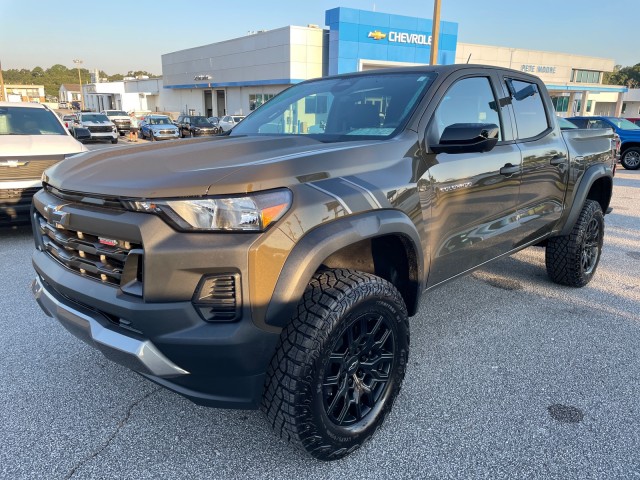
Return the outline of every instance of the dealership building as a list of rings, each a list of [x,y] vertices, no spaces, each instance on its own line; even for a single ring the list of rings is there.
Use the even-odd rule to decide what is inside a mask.
[[[162,87],[149,90],[149,82],[125,81],[121,88],[130,100],[116,94],[109,98],[109,92],[102,91],[102,103],[128,110],[150,110],[211,116],[246,115],[281,91],[304,80],[328,75],[383,68],[429,64],[432,40],[432,20],[339,7],[325,12],[325,29],[317,25],[289,26],[267,31],[250,32],[245,36],[162,55]],[[441,20],[437,64],[469,63],[501,66],[536,74],[545,82],[559,115],[620,115],[626,87],[601,84],[604,73],[613,71],[614,60],[610,59],[515,48],[458,43],[458,23]],[[101,88],[95,86],[87,88],[95,92]]]

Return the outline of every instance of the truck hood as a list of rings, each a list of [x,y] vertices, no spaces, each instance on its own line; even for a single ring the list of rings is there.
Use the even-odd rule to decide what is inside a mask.
[[[57,155],[83,152],[88,151],[86,147],[69,135],[4,135],[0,136],[0,157],[14,156],[17,157],[48,155]]]
[[[198,196],[213,194],[241,193],[285,186],[302,182],[309,178],[329,178],[328,172],[335,176],[357,163],[360,169],[376,167],[371,158],[384,158],[380,149],[390,148],[393,141],[362,141],[323,143],[308,137],[235,137],[231,136],[191,140],[179,140],[166,144],[151,144],[140,147],[119,148],[87,153],[64,161],[46,171],[47,182],[58,189],[100,195],[139,198],[152,198]]]

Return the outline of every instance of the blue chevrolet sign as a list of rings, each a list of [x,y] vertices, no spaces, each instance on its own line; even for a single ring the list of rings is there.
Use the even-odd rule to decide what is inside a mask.
[[[388,64],[428,64],[432,41],[432,20],[339,7],[326,11],[326,23],[329,27],[329,74],[345,73],[359,70],[368,63],[373,65]],[[441,21],[438,60],[439,64],[455,64],[458,23]]]

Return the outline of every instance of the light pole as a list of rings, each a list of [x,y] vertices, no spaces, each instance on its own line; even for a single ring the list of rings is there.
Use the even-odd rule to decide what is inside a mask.
[[[83,63],[83,60],[79,59],[74,59],[73,62],[77,66],[79,82],[80,92],[80,100],[81,110],[84,110],[84,101],[83,97],[82,84],[80,70],[80,65],[84,64]]]
[[[440,17],[440,8],[441,0],[434,0],[434,10],[432,24],[432,38],[430,56],[430,65],[436,65],[437,63],[439,43]]]

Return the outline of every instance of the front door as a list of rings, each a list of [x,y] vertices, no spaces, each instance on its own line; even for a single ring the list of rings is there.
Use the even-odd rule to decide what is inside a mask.
[[[518,228],[516,207],[520,184],[521,154],[516,144],[506,137],[502,114],[498,110],[495,91],[490,76],[469,76],[456,81],[448,88],[435,112],[427,129],[427,143],[438,143],[443,130],[449,125],[463,123],[489,123],[497,125],[500,129],[499,143],[490,151],[481,153],[439,154],[429,153],[428,162],[431,166],[426,174],[431,190],[431,210],[425,213],[431,258],[428,282],[429,288],[513,249],[514,230]]]

